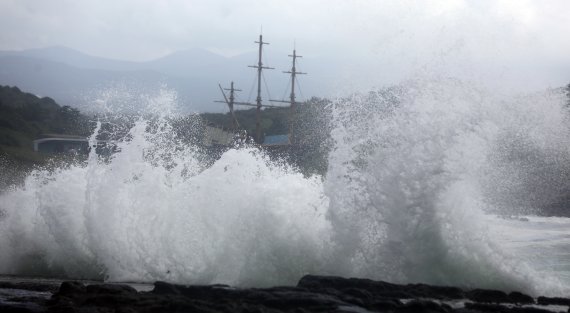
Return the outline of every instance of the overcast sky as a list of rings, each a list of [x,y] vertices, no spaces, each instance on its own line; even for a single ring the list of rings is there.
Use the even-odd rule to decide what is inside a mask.
[[[570,82],[570,0],[396,0],[392,1],[350,0],[201,0],[0,0],[0,51],[62,45],[96,56],[129,60],[150,60],[178,50],[199,47],[228,56],[255,50],[253,42],[263,26],[263,34],[273,50],[289,51],[295,40],[298,50],[304,55],[334,61],[331,67],[339,66],[339,80],[349,84],[391,84],[410,77],[419,71],[438,71],[449,75],[482,77],[523,87],[540,88],[559,85]]]

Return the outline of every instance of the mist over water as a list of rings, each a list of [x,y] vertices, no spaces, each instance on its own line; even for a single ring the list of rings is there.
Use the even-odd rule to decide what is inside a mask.
[[[528,253],[512,244],[518,226],[489,214],[530,214],[557,200],[567,191],[570,174],[570,131],[563,93],[554,90],[519,98],[499,95],[462,81],[440,78],[411,80],[397,86],[338,100],[333,105],[333,146],[326,175],[306,177],[291,165],[271,161],[263,151],[245,144],[227,151],[209,167],[199,147],[183,145],[173,133],[165,113],[157,122],[140,118],[109,160],[92,153],[87,161],[50,171],[37,170],[26,179],[24,186],[14,187],[0,195],[0,273],[147,282],[161,280],[183,283],[223,283],[246,286],[293,284],[304,274],[329,274],[372,278],[396,282],[425,283],[522,290],[536,294],[562,294],[570,285]],[[167,112],[175,98],[167,96],[153,102],[156,112]],[[512,226],[509,239],[500,233]]]
[[[563,94],[554,91],[514,99],[490,93],[466,83],[451,79],[432,79],[412,81],[389,89],[358,96],[336,104],[334,137],[337,146],[330,156],[325,189],[332,202],[329,209],[336,249],[335,266],[344,274],[406,282],[416,281],[469,286],[484,286],[505,289],[516,287],[545,291],[561,286],[555,277],[541,279],[524,257],[510,254],[499,243],[501,239],[490,236],[486,213],[510,214],[527,213],[532,209],[536,210],[556,196],[560,197],[568,182],[568,123]]]

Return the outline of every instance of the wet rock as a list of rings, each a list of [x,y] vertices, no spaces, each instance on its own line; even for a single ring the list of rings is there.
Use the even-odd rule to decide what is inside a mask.
[[[467,302],[464,307],[472,311],[479,312],[508,312],[509,308],[503,305],[496,304],[480,303],[473,303]]]
[[[422,300],[413,300],[398,308],[395,312],[400,313],[441,313],[446,313],[451,311],[451,308],[448,306],[443,306],[437,303],[432,301]]]
[[[16,289],[33,291],[44,292],[56,292],[59,288],[59,283],[47,282],[42,282],[38,283],[34,282],[18,282],[0,281],[0,289]]]
[[[441,299],[461,299],[465,298],[465,292],[461,289],[456,287],[440,286],[433,286],[422,284],[411,284],[406,286],[409,291],[416,297],[430,298]]]
[[[365,290],[375,297],[406,299],[417,298],[421,297],[425,298],[444,299],[459,299],[464,298],[464,291],[457,287],[435,286],[431,286],[423,284],[418,284],[400,285],[379,281],[375,281],[368,279],[346,278],[330,276],[325,276],[305,275],[299,282],[297,287],[304,288],[313,291],[330,293],[331,289],[337,290],[343,293],[347,290]]]
[[[351,288],[344,290],[344,294],[349,295],[349,296],[365,300],[369,300],[373,298],[373,295],[369,292],[363,289],[354,288]]]
[[[95,284],[86,286],[86,293],[93,294],[135,294],[138,292],[134,288],[128,285],[120,284]]]
[[[533,304],[535,303],[534,299],[530,296],[527,295],[520,292],[510,292],[508,296],[512,303],[521,304]]]
[[[466,297],[471,300],[476,302],[491,303],[512,303],[512,301],[505,292],[497,290],[476,289],[469,291],[466,295]]]
[[[307,293],[290,293],[288,294],[281,294],[272,299],[261,302],[263,306],[276,309],[288,311],[298,308],[303,308],[310,311],[323,311],[323,312],[336,310],[340,306],[346,305],[348,304],[327,295]]]
[[[160,281],[158,281],[154,283],[154,288],[152,292],[155,294],[160,295],[168,295],[166,294],[174,295],[178,295],[181,293],[175,285]]]
[[[345,278],[333,276],[324,276],[306,275],[298,282],[297,287],[313,291],[317,291],[332,288],[330,289],[342,290],[354,288],[355,289],[364,289],[374,294],[393,291],[401,289],[399,285],[378,281],[374,281],[369,279],[349,278]]]
[[[516,306],[512,307],[504,306],[506,305],[483,303],[466,303],[465,307],[471,311],[469,312],[494,312],[517,313],[551,313],[553,312],[545,309],[543,309],[529,306],[525,307]]]
[[[422,284],[401,285],[364,279],[318,276],[310,275],[302,278],[295,287],[249,288],[235,288],[224,285],[185,286],[156,281],[153,291],[145,292],[137,292],[132,286],[117,284],[97,284],[85,285],[79,282],[63,282],[58,291],[49,299],[50,293],[31,291],[22,292],[8,288],[0,291],[0,312],[38,312],[94,313],[113,312],[125,313],[214,312],[251,312],[264,313],[293,312],[305,313],[314,312],[389,312],[400,313],[415,312],[448,313],[506,312],[515,313],[544,313],[549,312],[539,305],[570,305],[570,299],[539,297],[538,307],[525,305],[535,303],[533,298],[519,292],[506,293],[502,291],[479,289],[467,291],[455,287],[433,286]],[[31,287],[43,290],[41,286]]]
[[[85,285],[79,282],[71,281],[66,281],[61,284],[58,293],[61,296],[67,296],[79,294],[83,294],[87,291]]]
[[[10,304],[0,303],[0,312],[5,313],[31,313],[42,312],[42,310],[34,310],[26,306],[25,306],[18,304]]]
[[[538,297],[537,302],[538,304],[543,305],[565,305],[570,306],[570,299],[566,298],[554,297],[546,297],[540,296],[542,297]]]
[[[383,300],[375,300],[368,304],[367,309],[375,311],[385,312],[386,311],[393,311],[398,308],[402,306],[403,306],[403,304],[400,300],[396,299],[387,299]]]
[[[512,307],[509,312],[516,313],[552,313],[552,311],[544,309],[533,307]]]

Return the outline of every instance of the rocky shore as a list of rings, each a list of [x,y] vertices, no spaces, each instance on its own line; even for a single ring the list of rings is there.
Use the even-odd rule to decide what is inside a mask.
[[[567,312],[570,305],[570,298],[531,297],[522,293],[480,289],[466,290],[455,287],[433,286],[422,284],[399,285],[386,282],[363,279],[308,275],[302,278],[295,287],[249,288],[236,288],[225,285],[187,286],[156,282],[153,289],[149,291],[138,291],[130,285],[97,283],[89,284],[73,281],[66,281],[59,285],[52,283],[0,282],[0,312],[64,312],[68,313],[155,312],[249,312],[253,313],[274,312],[452,312],[537,312]]]

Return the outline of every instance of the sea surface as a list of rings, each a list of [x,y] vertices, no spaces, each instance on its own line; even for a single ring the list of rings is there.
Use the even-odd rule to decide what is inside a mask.
[[[570,218],[562,217],[546,217],[528,216],[506,217],[488,216],[490,231],[494,237],[499,238],[498,242],[505,250],[514,255],[520,256],[532,265],[535,270],[545,277],[553,277],[560,281],[559,283],[563,285],[570,285]]]

